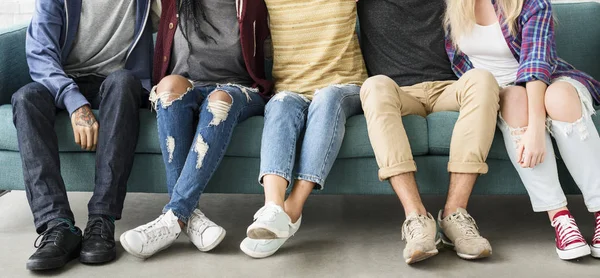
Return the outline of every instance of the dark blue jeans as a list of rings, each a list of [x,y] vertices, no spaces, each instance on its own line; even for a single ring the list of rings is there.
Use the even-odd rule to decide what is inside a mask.
[[[164,212],[171,210],[181,221],[186,222],[198,204],[199,198],[223,157],[230,141],[235,126],[240,122],[252,116],[262,115],[264,110],[264,101],[256,90],[236,85],[219,85],[218,87],[212,86],[200,86],[190,90],[180,98],[168,104],[162,104],[160,98],[156,100],[157,119],[160,144],[166,169],[167,184],[170,201],[164,208]],[[208,97],[215,90],[225,91],[232,98],[232,104],[228,111],[219,112],[209,104]]]
[[[127,183],[132,167],[139,129],[139,110],[142,104],[147,104],[147,94],[139,80],[126,70],[120,70],[104,78],[92,76],[75,79],[81,92],[91,104],[92,108],[100,110],[98,143],[96,153],[96,169],[94,193],[88,204],[89,214],[101,214],[120,219],[126,192]],[[48,222],[56,218],[66,218],[74,220],[67,196],[64,181],[61,175],[57,134],[54,129],[57,110],[53,97],[45,86],[34,82],[23,87],[12,96],[13,119],[17,132],[20,153],[22,158],[24,178],[27,197],[32,211],[37,232],[43,232]],[[74,140],[72,137],[65,140]]]

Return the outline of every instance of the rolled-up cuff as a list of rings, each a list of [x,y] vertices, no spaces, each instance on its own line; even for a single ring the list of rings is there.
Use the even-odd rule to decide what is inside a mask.
[[[448,172],[453,173],[479,174],[485,174],[489,171],[487,163],[463,163],[451,162],[449,163],[448,164]]]
[[[412,172],[416,172],[417,169],[414,160],[408,160],[388,167],[380,168],[378,173],[379,177],[380,180],[383,181],[387,180],[392,177],[402,174]]]

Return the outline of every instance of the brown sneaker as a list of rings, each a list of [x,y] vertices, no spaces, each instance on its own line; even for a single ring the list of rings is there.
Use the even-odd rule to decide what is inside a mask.
[[[442,211],[440,210],[438,217],[438,223],[441,229],[442,242],[446,245],[454,247],[455,250],[460,258],[470,260],[489,257],[492,253],[492,249],[490,244],[487,239],[483,238],[479,233],[475,220],[469,215],[465,209],[458,208],[457,211],[443,219],[442,218]]]
[[[436,241],[437,227],[434,219],[428,212],[427,216],[419,215],[416,213],[411,213],[406,219],[402,227],[402,239],[406,241],[406,245],[403,254],[405,260],[407,264],[415,263],[421,261],[438,254],[438,251],[436,247]]]

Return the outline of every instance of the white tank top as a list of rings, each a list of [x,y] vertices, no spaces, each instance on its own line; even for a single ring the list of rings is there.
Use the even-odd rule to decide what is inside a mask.
[[[462,37],[459,41],[458,46],[461,51],[468,56],[474,67],[487,70],[493,74],[500,86],[504,87],[516,81],[517,74],[519,66],[519,62],[514,57],[505,40],[500,24],[497,22],[488,26],[475,25],[471,33]]]

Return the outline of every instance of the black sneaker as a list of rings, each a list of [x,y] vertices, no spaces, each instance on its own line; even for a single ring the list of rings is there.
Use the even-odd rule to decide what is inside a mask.
[[[64,220],[60,219],[56,219],[49,222],[47,230],[40,234],[33,245],[37,250],[28,260],[25,267],[30,270],[46,270],[60,268],[67,264],[69,261],[78,257],[80,252],[82,239],[81,230]]]
[[[84,235],[80,256],[80,260],[82,263],[93,264],[98,264],[113,261],[116,257],[116,250],[114,236],[115,227],[113,221],[103,216],[91,216],[87,224]]]

